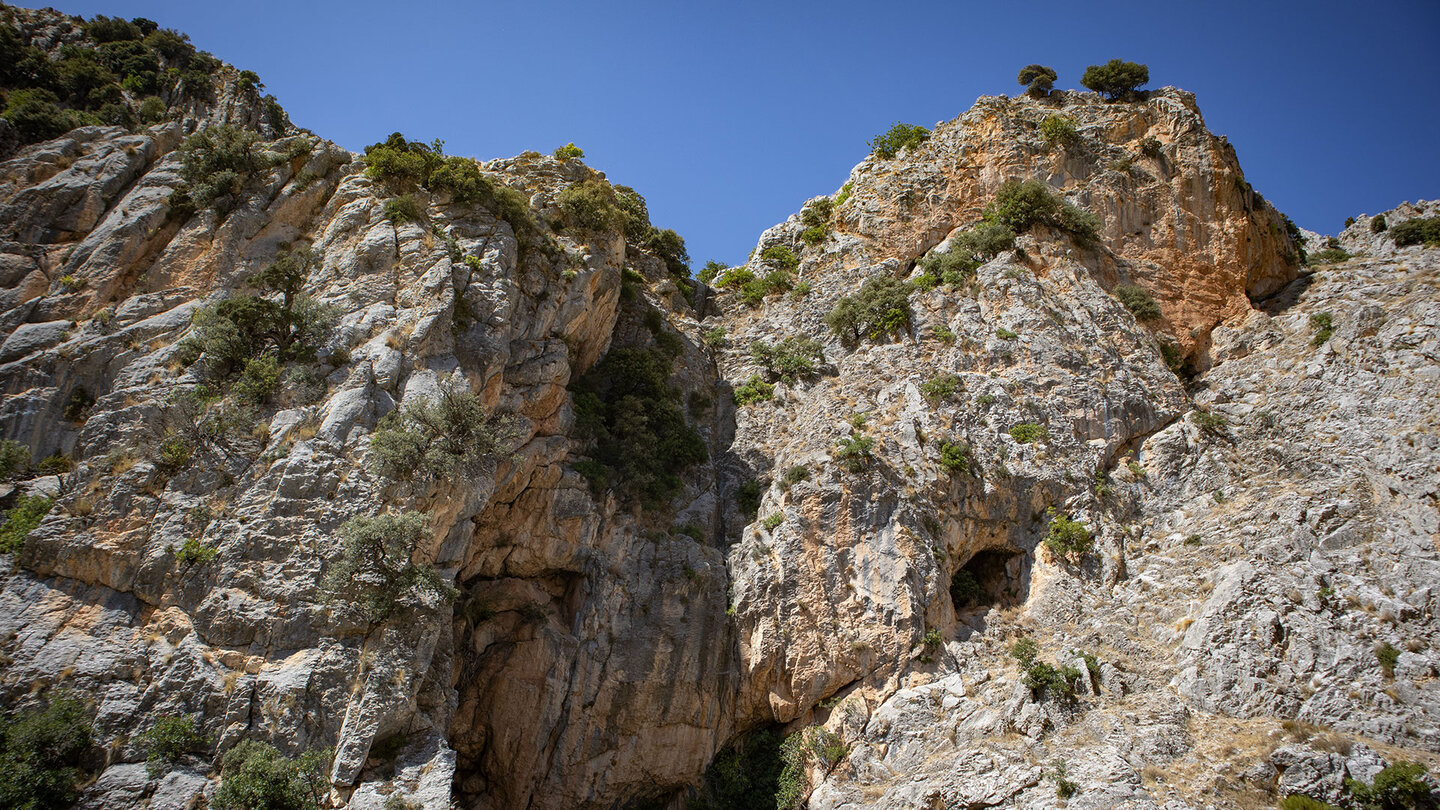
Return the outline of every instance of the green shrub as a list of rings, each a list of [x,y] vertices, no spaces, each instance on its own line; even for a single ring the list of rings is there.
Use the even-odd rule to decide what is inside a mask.
[[[553,155],[556,159],[567,161],[572,159],[583,158],[585,155],[584,151],[571,142],[554,150]]]
[[[936,339],[944,343],[949,344],[954,342],[956,337],[953,331],[943,324],[939,324],[932,328],[932,333]]]
[[[43,708],[20,711],[9,709],[0,720],[0,807],[22,810],[59,810],[72,806],[76,799],[76,787],[83,777],[82,764],[93,743],[88,709],[79,699],[65,695],[52,697]]]
[[[1327,248],[1310,255],[1311,264],[1334,264],[1346,261],[1351,258],[1351,254],[1346,250],[1338,248]]]
[[[21,550],[29,533],[38,527],[53,505],[53,499],[40,495],[21,495],[14,506],[5,511],[3,520],[0,524],[0,553],[15,553]]]
[[[1132,93],[1149,81],[1148,67],[1142,64],[1113,59],[1102,65],[1090,65],[1082,76],[1081,83],[1086,88],[1103,94],[1113,101]]]
[[[192,537],[185,540],[181,548],[176,554],[177,561],[183,565],[206,564],[214,560],[218,555],[218,549],[212,546],[204,544],[200,539]]]
[[[807,204],[801,211],[801,219],[804,224],[812,228],[826,226],[831,220],[836,203],[827,197],[820,197]]]
[[[813,246],[820,244],[828,236],[829,232],[825,225],[808,227],[800,233],[800,238],[806,245]]]
[[[717,282],[719,287],[730,289],[742,289],[747,285],[756,280],[754,273],[744,266],[731,268],[722,274]]]
[[[1440,246],[1440,216],[1422,218],[1415,218],[1401,223],[1388,230],[1397,247],[1421,244],[1428,246]]]
[[[751,344],[751,357],[765,368],[767,372],[788,384],[792,384],[798,379],[813,376],[817,370],[816,365],[824,362],[823,344],[812,338],[796,336],[787,337],[772,345],[763,341],[757,341]]]
[[[943,375],[929,380],[920,386],[921,394],[933,405],[951,399],[960,390],[961,380],[957,375]]]
[[[1420,763],[1402,761],[1384,768],[1369,786],[1352,779],[1345,779],[1344,787],[1350,794],[1350,806],[1356,810],[1433,810],[1437,806],[1430,787],[1425,778],[1428,769]]]
[[[679,278],[690,278],[690,259],[683,237],[673,230],[652,228],[644,243],[644,248],[662,260],[671,274]]]
[[[105,43],[129,40],[141,40],[144,35],[139,27],[134,23],[119,17],[108,17],[104,15],[97,15],[85,24],[85,33],[97,42]]]
[[[968,445],[961,443],[952,443],[944,440],[940,445],[940,464],[952,472],[964,474],[970,472],[971,457]]]
[[[770,400],[773,395],[774,385],[766,382],[758,375],[754,375],[734,390],[734,400],[737,406],[742,407]]]
[[[26,444],[12,440],[0,440],[0,480],[11,480],[25,475],[28,469],[31,457],[31,450]]]
[[[1394,669],[1398,661],[1401,652],[1387,641],[1375,649],[1375,654],[1378,661],[1386,678],[1394,678]]]
[[[1039,652],[1039,645],[1033,638],[1026,636],[1017,640],[1011,647],[1010,652],[1013,658],[1024,667],[1029,667],[1035,660]]]
[[[366,176],[380,181],[394,191],[410,191],[420,187],[428,187],[432,173],[444,163],[443,143],[439,141],[428,144],[409,141],[399,132],[394,132],[384,141],[366,147],[362,160],[366,164]]]
[[[589,372],[573,384],[577,433],[594,442],[589,454],[608,470],[608,479],[626,495],[652,507],[666,504],[682,489],[679,474],[691,465],[708,459],[708,450],[702,438],[685,422],[680,391],[668,384],[673,359],[658,351],[635,348],[614,348]]]
[[[384,216],[393,223],[397,225],[409,222],[424,224],[427,218],[425,208],[415,196],[410,194],[406,194],[386,200],[383,205]]]
[[[793,271],[798,267],[799,259],[791,248],[785,245],[771,245],[763,250],[760,255],[764,261],[784,271]]]
[[[718,348],[726,346],[729,342],[725,327],[717,325],[706,330],[702,335],[702,339],[707,346]]]
[[[1152,320],[1160,318],[1162,314],[1161,308],[1146,289],[1137,285],[1123,284],[1115,286],[1113,292],[1117,299],[1139,320]]]
[[[1016,441],[1022,444],[1027,444],[1038,441],[1045,441],[1049,438],[1047,429],[1041,425],[1032,423],[1024,423],[1016,425],[1009,429],[1009,435]]]
[[[853,182],[847,181],[842,187],[834,200],[834,204],[837,208],[845,203],[852,196],[853,190]]]
[[[243,740],[224,754],[221,769],[222,782],[209,805],[216,810],[318,810],[323,806],[330,788],[326,778],[333,752],[308,750],[295,759],[287,757],[270,744],[253,740]]]
[[[9,94],[3,117],[13,126],[22,142],[31,143],[54,138],[86,123],[82,114],[72,110],[62,109],[59,105],[59,98],[50,90],[43,88],[19,89]]]
[[[1056,797],[1063,800],[1067,800],[1074,797],[1079,791],[1079,785],[1067,778],[1067,770],[1065,762],[1056,762],[1052,776],[1055,782],[1056,790]]]
[[[833,455],[848,472],[860,472],[866,469],[874,459],[873,450],[875,443],[875,438],[853,433],[849,436],[838,439]]]
[[[320,584],[327,601],[353,603],[370,622],[381,622],[395,614],[401,608],[401,600],[412,594],[425,594],[443,601],[452,601],[456,594],[431,564],[412,562],[412,555],[430,534],[430,519],[417,511],[399,514],[383,514],[376,517],[356,516],[340,527],[341,553]]]
[[[251,363],[272,354],[276,362],[313,361],[320,346],[327,342],[340,316],[336,308],[323,304],[299,292],[299,285],[278,287],[283,299],[279,303],[259,296],[238,296],[196,311],[193,321],[194,331],[185,344],[192,358],[206,357],[210,370],[223,378],[246,369]],[[263,276],[260,277],[261,288],[277,291],[277,285],[290,283]],[[262,386],[264,368],[254,369],[254,384]]]
[[[198,207],[210,207],[223,214],[234,208],[238,204],[240,196],[251,180],[265,165],[258,146],[258,136],[252,131],[235,126],[221,125],[200,130],[187,138],[178,150],[180,161],[179,173],[187,199]]]
[[[706,262],[696,277],[703,283],[709,284],[718,277],[726,273],[730,268],[725,264],[712,260]]]
[[[944,253],[933,251],[918,263],[926,273],[937,275],[948,284],[956,285],[972,279],[976,269],[1002,252],[1013,247],[1015,235],[1005,224],[996,222],[985,222],[961,232],[950,240]]]
[[[955,610],[962,610],[970,607],[978,603],[982,595],[982,591],[978,582],[971,572],[961,568],[952,575],[949,591]]]
[[[1152,136],[1147,136],[1139,142],[1139,149],[1141,154],[1153,158],[1159,158],[1163,153],[1163,147],[1160,141]]]
[[[772,531],[782,523],[784,522],[784,517],[783,513],[775,513],[766,517],[762,522],[763,527],[768,531]]]
[[[1053,68],[1037,64],[1031,64],[1021,69],[1017,76],[1017,83],[1026,86],[1026,94],[1035,98],[1043,98],[1049,94],[1058,75]]]
[[[930,138],[930,130],[918,125],[909,125],[897,122],[886,132],[873,138],[868,142],[872,155],[885,159],[893,159],[903,149],[916,147]]]
[[[998,327],[995,331],[996,337],[1002,340],[1014,340],[1019,337],[1017,333],[1003,327]]]
[[[1163,359],[1167,367],[1174,373],[1178,375],[1184,370],[1185,362],[1185,357],[1180,347],[1172,343],[1166,342],[1161,342],[1159,346]]]
[[[371,470],[382,477],[404,483],[427,484],[480,474],[490,460],[497,456],[514,437],[515,425],[512,419],[487,415],[479,397],[462,385],[443,389],[437,399],[411,402],[383,417],[371,437]]]
[[[808,467],[804,465],[795,465],[786,470],[780,480],[780,485],[783,490],[788,490],[796,484],[810,479],[810,471]]]
[[[878,340],[900,331],[909,325],[911,316],[908,300],[909,288],[905,283],[888,276],[877,276],[867,279],[855,297],[841,297],[825,319],[827,324],[842,340],[852,345],[864,337]]]
[[[1087,527],[1065,515],[1055,513],[1053,508],[1049,511],[1051,519],[1044,542],[1045,547],[1058,557],[1076,562],[1092,549],[1093,539]]]
[[[194,451],[194,447],[190,440],[179,434],[173,433],[167,435],[161,442],[158,448],[158,456],[157,463],[165,472],[173,473],[184,468],[192,458]]]
[[[800,789],[793,786],[794,780],[803,778],[803,770],[788,771],[786,755],[782,754],[782,736],[769,729],[755,732],[721,750],[707,768],[697,796],[688,806],[701,810],[769,810],[773,808],[790,809],[798,799]],[[777,803],[777,794],[783,791],[789,798],[787,803]],[[786,774],[786,787],[781,788],[782,774]],[[800,734],[791,736],[798,742]]]
[[[1051,146],[1072,144],[1079,140],[1079,136],[1074,120],[1057,114],[1052,114],[1044,119],[1040,125],[1040,130],[1045,140],[1046,144]]]
[[[1196,409],[1193,421],[1201,433],[1212,438],[1220,439],[1228,437],[1229,433],[1228,420],[1221,414],[1210,411]]]
[[[1387,230],[1387,222],[1384,215],[1377,215],[1370,220],[1370,229],[1372,233],[1380,233]]]
[[[1312,346],[1317,348],[1329,340],[1334,334],[1333,314],[1329,312],[1311,314],[1309,324],[1315,332],[1311,342]]]
[[[736,495],[737,506],[744,515],[751,516],[757,513],[766,486],[760,479],[751,479],[744,482],[737,488]]]
[[[606,182],[596,179],[590,179],[568,186],[556,195],[555,201],[563,216],[567,225],[588,236],[597,235],[622,228],[625,224],[625,215],[619,207],[614,189]]]
[[[183,756],[190,753],[202,753],[210,742],[196,729],[194,719],[188,716],[161,716],[151,728],[139,735],[138,739],[146,757],[147,773],[150,778],[155,779],[161,776]]]
[[[1037,225],[1044,225],[1067,231],[1082,239],[1093,240],[1098,236],[1099,221],[1095,216],[1063,201],[1042,181],[1031,179],[1022,181],[1010,180],[1002,185],[995,198],[984,210],[983,217],[988,222],[1002,224],[1016,233],[1021,233]]]
[[[244,367],[232,390],[241,401],[253,403],[265,403],[271,399],[279,386],[280,378],[280,365],[275,355],[267,354],[257,358],[253,358],[245,362]]]
[[[614,185],[616,203],[624,217],[624,230],[627,240],[638,244],[644,242],[652,230],[646,199],[630,186]]]

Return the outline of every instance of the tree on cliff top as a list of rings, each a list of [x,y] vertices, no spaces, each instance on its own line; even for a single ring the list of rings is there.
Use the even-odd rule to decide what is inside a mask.
[[[1039,98],[1046,96],[1051,90],[1058,75],[1054,69],[1044,65],[1032,64],[1021,69],[1017,77],[1018,84],[1027,86],[1026,93],[1032,97]]]
[[[1103,94],[1113,101],[1133,92],[1149,81],[1148,66],[1141,64],[1113,59],[1102,65],[1090,65],[1082,76],[1081,83],[1086,88]]]

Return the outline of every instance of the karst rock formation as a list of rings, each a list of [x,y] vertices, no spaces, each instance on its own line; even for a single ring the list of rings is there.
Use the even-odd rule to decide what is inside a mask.
[[[49,498],[49,511],[0,557],[0,702],[17,713],[66,693],[94,714],[80,807],[206,808],[222,783],[221,758],[243,740],[266,741],[287,756],[326,750],[324,807],[506,810],[725,807],[722,784],[786,763],[796,805],[816,810],[1012,807],[1261,808],[1297,792],[1332,803],[1394,762],[1440,763],[1440,640],[1436,631],[1440,471],[1440,248],[1399,245],[1366,214],[1333,238],[1300,232],[1245,181],[1233,147],[1207,129],[1193,95],[1170,87],[1111,102],[1089,92],[987,98],[891,157],[868,156],[840,188],[762,234],[748,264],[697,283],[672,266],[644,223],[606,215],[576,224],[573,191],[614,192],[582,159],[529,154],[475,164],[487,194],[438,183],[394,184],[357,155],[296,127],[237,70],[215,64],[204,93],[160,92],[164,114],[152,123],[91,123],[30,143],[0,123],[0,436],[30,451],[1,488],[5,508]],[[483,457],[432,476],[385,473],[377,436],[457,392],[495,439]],[[354,517],[423,514],[423,530],[398,561],[439,581],[402,590],[379,618],[335,582]],[[227,370],[213,349],[222,301],[268,302],[283,343],[292,293],[326,321],[306,350]],[[1096,231],[1041,221],[954,276],[930,272],[1020,180],[1097,219]],[[253,163],[214,206],[191,200],[190,138],[220,131],[250,133]],[[85,40],[82,22],[53,12],[9,8],[2,25],[47,54]],[[903,297],[899,319],[844,334],[826,316],[882,278]],[[147,729],[189,717],[202,741],[160,769],[147,768]],[[263,278],[299,255],[299,285],[281,294]],[[1423,201],[1382,213],[1389,227],[1440,212]],[[1048,138],[1042,124],[1058,115],[1074,133]],[[804,341],[799,366],[774,362]]]

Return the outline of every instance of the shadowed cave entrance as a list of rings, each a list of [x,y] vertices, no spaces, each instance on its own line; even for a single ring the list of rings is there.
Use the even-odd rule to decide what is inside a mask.
[[[957,615],[979,609],[1002,608],[1023,603],[1028,597],[1031,569],[1029,556],[1011,548],[990,548],[976,553],[951,575],[950,594]]]

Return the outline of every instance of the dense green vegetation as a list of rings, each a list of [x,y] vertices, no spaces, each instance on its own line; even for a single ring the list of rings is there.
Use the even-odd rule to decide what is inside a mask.
[[[951,239],[945,251],[933,251],[919,262],[920,267],[927,273],[952,286],[959,286],[972,280],[978,267],[994,258],[1001,252],[1014,246],[1015,235],[1008,225],[998,222],[983,222],[961,232]]]
[[[385,141],[367,146],[363,157],[367,176],[379,181],[393,195],[398,197],[421,188],[434,192],[448,194],[455,204],[480,206],[506,221],[523,244],[532,239],[536,228],[526,197],[518,191],[485,175],[473,159],[443,154],[443,141],[437,140],[429,144],[407,140],[401,133],[395,132]]]
[[[23,476],[28,470],[31,458],[31,452],[29,447],[23,443],[8,439],[0,440],[0,480],[9,480]]]
[[[28,39],[9,22],[0,22],[0,83],[6,102],[3,114],[25,144],[52,138],[79,126],[105,124],[131,128],[164,120],[170,107],[192,99],[210,100],[214,91],[214,76],[222,64],[210,54],[196,50],[186,35],[159,27],[155,22],[142,18],[131,20],[100,15],[85,23],[79,38],[60,46],[56,52],[49,52]],[[258,90],[258,76],[248,86]]]
[[[817,372],[817,364],[824,362],[823,344],[812,338],[791,335],[772,345],[764,341],[757,341],[751,344],[751,357],[771,375],[789,384],[801,378],[812,376]]]
[[[827,326],[848,345],[854,345],[864,338],[879,340],[908,327],[912,318],[908,300],[910,289],[906,283],[888,276],[875,276],[866,280],[857,294],[840,298],[825,318]]]
[[[1405,246],[1421,244],[1428,246],[1440,246],[1440,216],[1417,218],[1405,221],[1390,228],[1389,233],[1397,246]]]
[[[659,349],[617,348],[610,351],[592,370],[572,384],[577,434],[590,441],[591,479],[598,489],[612,485],[623,495],[655,508],[669,502],[681,489],[680,473],[692,464],[706,461],[709,453],[700,435],[685,422],[680,391],[669,383],[673,358]]]
[[[1021,69],[1017,76],[1017,83],[1026,86],[1026,93],[1032,97],[1041,98],[1047,96],[1052,89],[1058,75],[1053,68],[1037,64],[1031,64]]]
[[[1148,66],[1141,64],[1113,59],[1102,65],[1090,65],[1082,76],[1081,83],[1086,88],[1103,94],[1112,101],[1120,99],[1134,92],[1149,81]]]
[[[1080,138],[1074,120],[1062,115],[1052,114],[1044,119],[1040,125],[1040,131],[1047,144],[1051,146],[1074,143]]]
[[[1086,240],[1096,239],[1100,223],[1097,217],[1066,202],[1052,191],[1050,187],[1040,180],[1030,179],[1025,181],[1009,180],[1002,185],[995,198],[986,208],[983,215],[986,222],[1002,224],[1016,233],[1022,233],[1034,226],[1041,225],[1058,228]]]
[[[28,534],[38,527],[53,505],[53,499],[40,495],[21,495],[14,506],[5,511],[3,520],[0,524],[0,553],[15,553],[21,549]]]
[[[803,775],[799,753],[800,734],[792,735],[788,738],[773,730],[760,730],[729,746],[718,753],[706,771],[699,795],[690,805],[698,810],[789,810],[799,797]]]
[[[278,385],[281,363],[310,363],[333,332],[339,316],[338,309],[318,302],[301,292],[312,269],[320,263],[320,256],[305,245],[282,246],[276,260],[251,281],[261,295],[238,295],[199,310],[193,318],[194,332],[182,344],[181,360],[189,365],[204,357],[209,372],[224,380],[239,375],[236,394],[253,402],[266,401]]]
[[[413,401],[383,417],[371,437],[371,468],[376,474],[398,482],[422,485],[478,474],[513,439],[514,425],[511,419],[501,416],[488,416],[479,397],[462,385],[444,388],[436,399]]]
[[[41,708],[6,712],[0,719],[0,807],[18,810],[57,810],[70,807],[76,798],[76,785],[83,777],[82,760],[92,746],[90,711],[80,700],[66,695],[55,695]]]
[[[902,150],[915,147],[924,142],[930,137],[930,131],[924,127],[917,125],[909,125],[897,122],[886,132],[870,140],[868,144],[873,155],[883,159],[893,159]]]
[[[553,156],[558,159],[567,161],[573,159],[583,158],[585,154],[583,150],[575,145],[572,141],[563,146],[559,147],[553,152]]]
[[[139,736],[139,741],[146,754],[147,774],[152,778],[159,778],[185,754],[202,753],[208,745],[208,740],[196,729],[194,719],[187,716],[161,716],[151,728]]]
[[[1052,507],[1049,511],[1051,519],[1044,542],[1045,547],[1058,557],[1074,562],[1078,560],[1090,551],[1093,545],[1093,538],[1085,525],[1063,514],[1056,513]]]
[[[1028,444],[1037,441],[1044,441],[1048,439],[1048,432],[1044,426],[1033,423],[1024,423],[1016,425],[1009,429],[1009,433],[1014,440],[1022,444]]]
[[[222,760],[221,772],[222,782],[209,805],[216,810],[317,810],[324,806],[329,787],[326,777],[332,752],[308,750],[296,758],[287,757],[272,745],[254,740],[244,740],[226,752]]]
[[[417,511],[399,514],[384,514],[374,517],[356,516],[342,525],[339,532],[342,543],[341,556],[332,565],[320,585],[328,601],[353,603],[371,622],[380,622],[398,613],[403,599],[411,594],[426,594],[449,602],[457,594],[431,565],[412,561],[414,550],[429,536],[430,519]]]
[[[1161,308],[1146,289],[1137,285],[1119,284],[1113,290],[1114,296],[1139,320],[1151,320],[1160,318],[1162,314]]]

